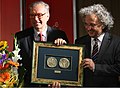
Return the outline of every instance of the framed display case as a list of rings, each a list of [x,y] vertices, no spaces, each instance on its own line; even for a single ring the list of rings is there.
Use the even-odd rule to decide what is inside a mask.
[[[50,43],[36,42],[34,42],[33,47],[34,45],[33,54],[32,71],[31,79],[32,78],[31,82],[33,83],[44,84],[49,84],[53,82],[57,81],[61,83],[61,85],[74,86],[82,86],[83,74],[83,70],[81,66],[80,66],[82,59],[84,55],[84,46],[82,45],[76,46],[78,45],[67,45],[57,46]]]

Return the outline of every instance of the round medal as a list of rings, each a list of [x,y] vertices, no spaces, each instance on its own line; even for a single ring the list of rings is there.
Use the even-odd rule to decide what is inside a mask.
[[[47,63],[48,67],[51,67],[52,68],[57,66],[57,59],[54,57],[50,57],[47,59]]]
[[[70,61],[66,58],[61,58],[59,62],[59,66],[62,68],[68,68],[70,65]]]

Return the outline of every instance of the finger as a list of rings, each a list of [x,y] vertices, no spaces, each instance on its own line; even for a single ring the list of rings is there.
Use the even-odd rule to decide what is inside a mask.
[[[50,84],[48,84],[48,87],[50,87]]]
[[[86,59],[82,60],[82,62],[83,64],[91,61],[89,60]]]
[[[59,39],[58,44],[60,45],[62,45],[66,42],[62,39]]]
[[[51,84],[48,84],[48,87],[51,87]]]
[[[60,45],[67,44],[67,42],[61,38],[59,38],[54,41],[54,42],[56,45]]]
[[[58,87],[62,86],[60,85],[62,84],[58,83]]]
[[[58,45],[62,45],[62,40],[60,38],[58,41]]]
[[[52,87],[55,87],[56,83],[54,81],[52,84]]]
[[[57,40],[56,41],[55,39],[54,44],[57,44]]]
[[[64,40],[63,39],[63,44],[67,44],[68,43]]]
[[[89,65],[85,65],[84,68],[89,68]]]
[[[54,82],[52,86],[52,88],[60,88],[60,83],[58,82]]]
[[[88,62],[92,59],[85,59],[82,61],[87,62]]]
[[[55,85],[57,87],[59,87],[59,82],[56,82]]]
[[[54,44],[59,45],[60,38],[59,40],[59,38],[55,40],[54,43]]]
[[[91,64],[88,62],[84,62],[82,66],[85,67],[85,66]]]
[[[93,64],[93,61],[91,60],[84,60],[82,65],[84,68],[87,64],[89,67]]]

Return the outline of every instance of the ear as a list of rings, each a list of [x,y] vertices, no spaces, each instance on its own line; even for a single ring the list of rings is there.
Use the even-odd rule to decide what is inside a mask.
[[[49,20],[50,16],[49,12],[48,14],[47,12],[47,20]]]
[[[48,12],[47,17],[50,18],[50,14]]]
[[[51,18],[50,17],[50,13],[48,13],[47,17]]]
[[[104,29],[105,27],[106,26],[102,24],[101,27],[101,29]]]

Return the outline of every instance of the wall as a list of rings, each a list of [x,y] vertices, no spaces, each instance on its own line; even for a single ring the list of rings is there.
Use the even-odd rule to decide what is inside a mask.
[[[8,41],[9,48],[7,49],[11,51],[13,47],[13,39],[14,39],[12,35],[10,35],[15,33],[15,32],[20,30],[20,1],[18,0],[0,0],[0,40],[4,40]]]
[[[0,0],[0,35],[1,35],[1,14],[2,16],[1,11],[2,7],[1,9],[2,5],[2,0]],[[0,36],[0,40],[1,40],[1,36]]]

